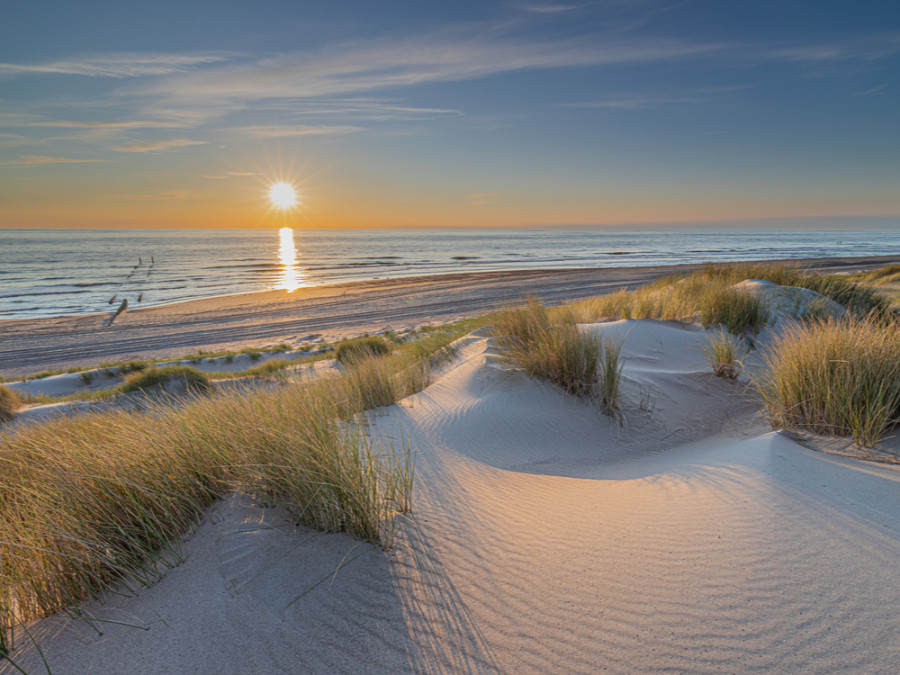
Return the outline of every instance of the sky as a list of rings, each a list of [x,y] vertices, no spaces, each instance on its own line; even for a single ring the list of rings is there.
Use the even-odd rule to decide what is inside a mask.
[[[675,0],[536,0],[443,2],[159,0],[149,3],[31,0],[5,4],[0,32],[0,227],[274,227],[346,228],[477,227],[900,227],[900,2]],[[267,191],[277,181],[295,186],[300,204],[284,212],[272,208]]]

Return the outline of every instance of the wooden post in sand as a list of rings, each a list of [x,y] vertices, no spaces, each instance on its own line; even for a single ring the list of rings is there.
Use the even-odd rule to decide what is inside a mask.
[[[112,316],[109,321],[108,325],[111,325],[120,314],[126,310],[127,306],[127,297],[121,303],[116,311]]]

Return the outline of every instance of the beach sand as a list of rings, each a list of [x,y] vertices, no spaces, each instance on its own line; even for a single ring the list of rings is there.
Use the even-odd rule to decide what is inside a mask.
[[[662,276],[699,267],[695,266],[494,272],[384,280],[213,298],[152,308],[125,311],[110,326],[108,313],[57,318],[0,321],[0,376],[26,375],[48,369],[91,368],[102,362],[142,358],[178,357],[199,349],[218,350],[286,343],[297,346],[318,338],[330,341],[367,332],[398,330],[423,324],[446,322],[491,311],[501,304],[520,300],[527,294],[536,294],[551,303],[631,288]],[[831,258],[794,261],[825,272],[852,272],[900,262],[900,255],[863,258]]]
[[[211,508],[207,519],[180,545],[184,560],[151,586],[121,586],[80,608],[81,618],[58,615],[28,626],[41,651],[20,631],[13,659],[28,672],[77,673],[324,673],[865,672],[892,672],[900,661],[900,467],[828,454],[768,427],[744,375],[735,382],[714,376],[701,349],[711,332],[676,322],[624,320],[581,327],[623,341],[622,415],[614,421],[595,406],[505,365],[484,329],[460,340],[457,355],[429,388],[371,415],[371,435],[382,446],[408,445],[417,460],[412,513],[400,520],[396,548],[386,552],[342,534],[325,534],[290,524],[280,510],[237,494]],[[633,277],[606,277],[601,271],[429,279],[314,290],[304,299],[275,295],[229,298],[134,313],[134,339],[152,340],[153,316],[163,316],[165,331],[185,325],[217,331],[213,316],[248,330],[230,341],[235,345],[266,325],[261,307],[269,307],[280,323],[337,321],[336,331],[453,318],[538,289],[550,301],[595,293],[602,284],[630,284],[649,270],[629,270]],[[5,661],[0,673],[17,672]],[[306,314],[306,301],[320,309]],[[844,270],[864,267],[854,260]]]
[[[709,332],[672,322],[630,320],[584,327],[624,339],[624,418],[616,423],[593,406],[503,365],[484,333],[462,339],[458,356],[431,387],[373,416],[372,435],[383,444],[407,442],[417,458],[413,514],[402,523],[398,547],[387,553],[344,535],[322,534],[286,523],[280,512],[237,495],[219,504],[183,546],[185,560],[153,586],[86,604],[82,612],[96,622],[55,616],[30,627],[54,673],[415,673],[772,672],[891,672],[900,661],[900,565],[900,468],[814,452],[769,429],[744,391],[746,382],[716,379],[700,349]],[[26,644],[13,655],[30,672],[43,672],[40,655]]]

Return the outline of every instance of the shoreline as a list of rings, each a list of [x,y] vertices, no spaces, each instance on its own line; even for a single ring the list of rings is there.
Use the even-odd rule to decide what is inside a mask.
[[[52,369],[95,366],[101,362],[144,358],[177,357],[201,349],[211,351],[286,343],[294,345],[315,340],[331,341],[360,334],[403,329],[431,323],[445,323],[487,312],[532,293],[552,304],[640,286],[661,277],[704,267],[707,263],[645,267],[623,267],[477,272],[382,279],[301,288],[291,292],[279,290],[213,297],[126,311],[109,326],[109,314],[103,313],[45,318],[0,320],[0,376],[11,377]],[[794,264],[825,273],[853,272],[900,263],[900,255],[814,258],[749,261],[722,264]]]

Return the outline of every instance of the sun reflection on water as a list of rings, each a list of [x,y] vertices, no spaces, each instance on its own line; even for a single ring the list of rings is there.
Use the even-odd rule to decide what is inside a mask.
[[[307,279],[304,270],[298,266],[297,253],[292,228],[284,227],[279,230],[280,241],[279,254],[279,263],[281,267],[276,288],[291,291],[307,285]]]

